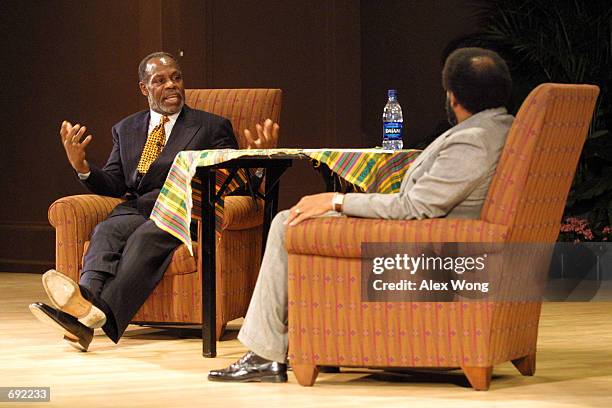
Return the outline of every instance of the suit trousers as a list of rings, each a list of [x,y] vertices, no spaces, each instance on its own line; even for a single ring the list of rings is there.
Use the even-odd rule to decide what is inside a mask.
[[[285,246],[285,235],[286,227],[283,223],[288,217],[290,211],[286,210],[277,214],[271,223],[265,250],[258,277],[244,322],[238,335],[238,339],[250,350],[260,356],[273,361],[285,362],[288,346],[287,308],[288,298],[288,255]]]
[[[260,356],[273,361],[282,362],[286,361],[288,346],[288,255],[285,245],[286,226],[283,224],[289,215],[289,210],[278,212],[271,224],[259,274],[244,322],[238,335],[238,339],[250,350]],[[324,217],[333,216],[340,216],[340,214],[332,211],[323,215]]]
[[[88,250],[85,256],[79,284],[86,289],[92,297],[92,302],[107,314],[107,321],[103,328],[108,337],[116,343],[120,339],[131,320],[158,284],[171,261],[174,249],[180,244],[179,240],[159,228],[151,221],[138,212],[135,200],[117,205],[106,219],[95,227]]]

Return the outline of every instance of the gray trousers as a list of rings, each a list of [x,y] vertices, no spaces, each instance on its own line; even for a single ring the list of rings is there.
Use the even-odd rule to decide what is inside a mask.
[[[250,350],[260,356],[273,361],[282,362],[286,361],[288,346],[288,255],[285,245],[285,234],[287,226],[282,223],[288,218],[289,210],[278,212],[271,224],[264,255],[256,284],[243,325],[238,335],[238,339]],[[340,216],[337,212],[332,211],[322,215],[323,217]]]
[[[243,325],[238,335],[238,339],[250,350],[260,356],[273,361],[285,362],[288,348],[287,306],[288,278],[288,256],[285,246],[285,233],[286,227],[283,223],[288,217],[290,211],[286,210],[277,214],[271,223],[265,251],[257,281]]]

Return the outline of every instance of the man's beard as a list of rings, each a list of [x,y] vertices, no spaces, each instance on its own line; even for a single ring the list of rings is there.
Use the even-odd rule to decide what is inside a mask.
[[[447,119],[450,125],[453,126],[457,125],[458,120],[456,115],[451,106],[450,99],[448,95],[448,93],[446,97],[445,108],[447,116]]]
[[[151,91],[147,97],[150,109],[162,115],[171,115],[181,111],[185,103],[184,98],[181,94],[181,101],[180,106],[176,109],[170,110],[163,108],[161,102],[154,99],[153,95]]]

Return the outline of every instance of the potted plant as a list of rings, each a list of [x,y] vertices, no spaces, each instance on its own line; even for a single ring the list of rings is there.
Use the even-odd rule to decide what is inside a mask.
[[[601,90],[596,109],[567,202],[565,216],[586,219],[594,239],[603,239],[603,229],[612,225],[612,135],[610,131],[612,119],[612,3],[608,0],[572,1],[565,0],[552,2],[544,0],[476,0],[473,5],[480,21],[481,31],[471,36],[468,44],[484,46],[495,49],[507,60],[512,73],[514,85],[513,106],[518,107],[530,91],[540,83],[547,82],[597,84]],[[564,240],[570,231],[561,231],[560,240]],[[584,241],[586,237],[575,231],[579,240]]]

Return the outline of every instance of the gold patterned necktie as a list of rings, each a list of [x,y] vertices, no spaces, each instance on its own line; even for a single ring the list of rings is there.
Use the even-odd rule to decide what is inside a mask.
[[[166,139],[165,134],[165,125],[169,120],[168,116],[162,116],[159,124],[152,130],[147,139],[139,162],[137,168],[138,172],[142,174],[146,173],[151,165],[161,153],[164,147]]]

